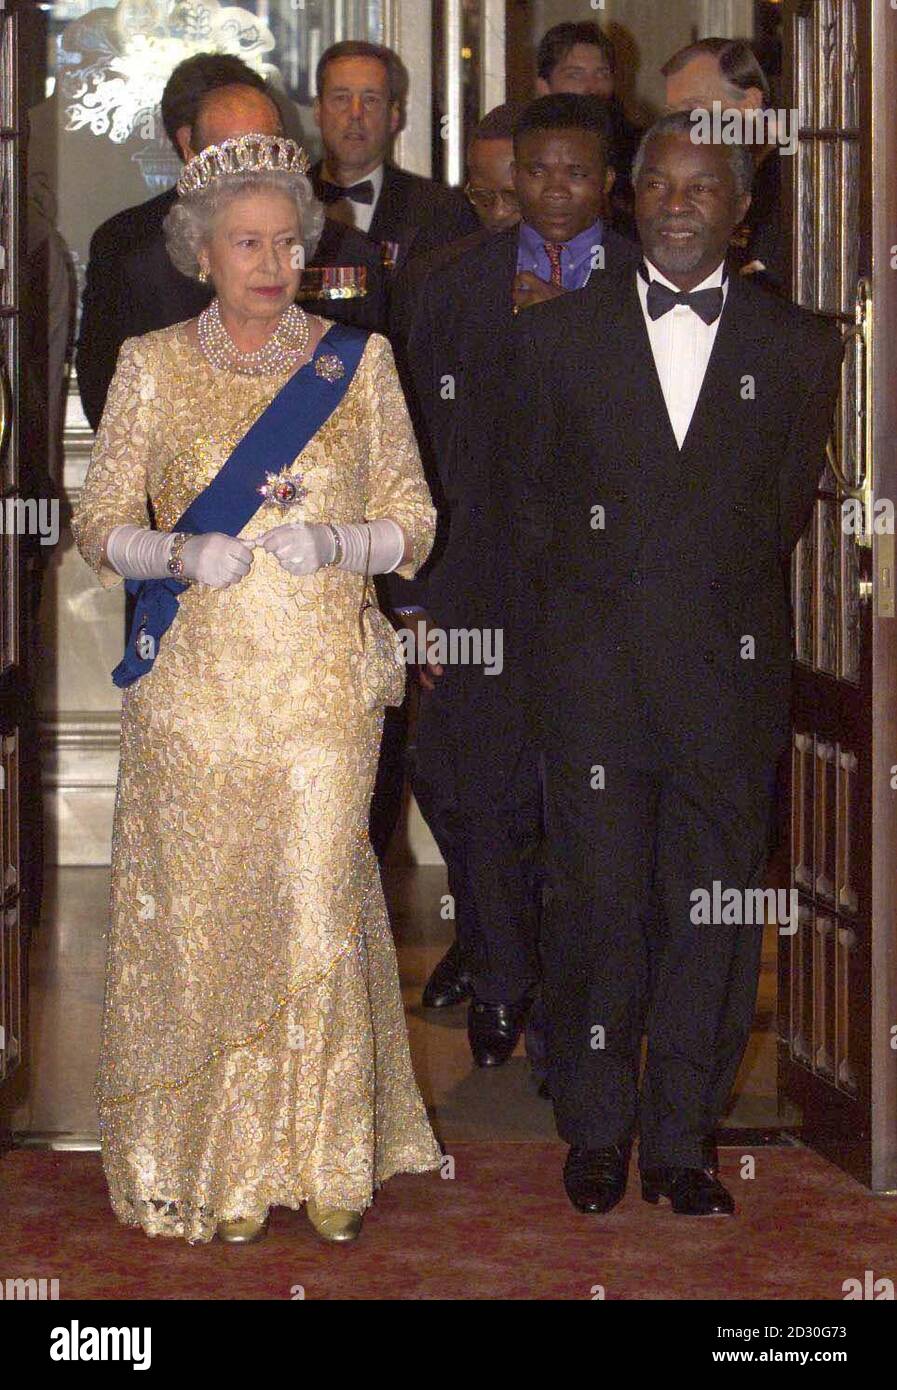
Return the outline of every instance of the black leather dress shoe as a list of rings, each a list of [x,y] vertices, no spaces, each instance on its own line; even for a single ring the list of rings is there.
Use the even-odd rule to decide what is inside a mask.
[[[513,1052],[523,1031],[530,1005],[529,999],[514,1004],[490,1003],[473,999],[468,1012],[468,1036],[473,1059],[479,1067],[496,1067],[504,1064]]]
[[[672,1166],[644,1170],[642,1174],[642,1196],[648,1203],[657,1204],[661,1196],[665,1196],[669,1201],[675,1213],[696,1216],[734,1216],[734,1201],[731,1195],[718,1179],[702,1169]]]
[[[423,1006],[429,1008],[445,1008],[457,1005],[470,998],[472,991],[471,981],[462,965],[458,946],[456,941],[435,967],[423,991],[422,1000]]]
[[[571,1146],[564,1167],[564,1185],[570,1201],[577,1210],[589,1213],[606,1213],[613,1209],[625,1195],[629,1162],[629,1152],[618,1145],[599,1148]]]

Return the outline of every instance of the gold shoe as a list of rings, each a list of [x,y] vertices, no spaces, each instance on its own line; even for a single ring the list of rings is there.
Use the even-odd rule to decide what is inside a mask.
[[[263,1239],[267,1233],[268,1225],[267,1215],[262,1221],[247,1219],[241,1219],[219,1222],[216,1231],[217,1236],[222,1242],[237,1244],[249,1244]]]
[[[348,1242],[356,1239],[361,1232],[363,1216],[362,1212],[319,1207],[314,1200],[309,1198],[306,1203],[306,1210],[308,1218],[313,1227],[322,1238],[331,1242]]]

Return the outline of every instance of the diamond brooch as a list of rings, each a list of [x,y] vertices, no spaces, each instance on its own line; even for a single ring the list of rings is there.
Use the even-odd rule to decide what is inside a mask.
[[[321,355],[317,360],[315,366],[316,373],[329,382],[333,382],[345,375],[345,366],[336,354],[330,353]]]
[[[266,484],[260,486],[257,490],[267,501],[276,503],[285,508],[303,501],[308,494],[308,489],[303,486],[303,474],[295,474],[282,476],[275,473],[266,472]]]

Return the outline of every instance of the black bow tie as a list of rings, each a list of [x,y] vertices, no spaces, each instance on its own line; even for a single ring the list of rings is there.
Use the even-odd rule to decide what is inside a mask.
[[[656,280],[651,280],[646,267],[640,267],[640,274],[648,285],[647,306],[650,318],[656,321],[678,305],[684,305],[692,309],[707,325],[711,325],[720,317],[724,304],[723,287],[713,287],[690,292],[673,289]]]
[[[319,197],[326,205],[344,199],[349,199],[356,202],[371,205],[374,200],[374,187],[370,178],[349,187],[345,187],[322,179],[319,184]]]

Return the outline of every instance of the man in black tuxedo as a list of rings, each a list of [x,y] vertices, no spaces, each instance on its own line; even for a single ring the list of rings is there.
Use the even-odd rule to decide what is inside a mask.
[[[688,112],[662,118],[646,135],[634,165],[636,212],[646,263],[519,318],[519,376],[506,419],[526,413],[507,454],[522,603],[532,618],[527,704],[545,756],[547,894],[541,934],[545,1000],[549,1019],[549,1085],[560,1135],[571,1145],[565,1168],[567,1193],[580,1211],[607,1212],[623,1197],[635,1129],[645,1200],[669,1199],[676,1213],[730,1215],[733,1199],[716,1177],[712,1139],[750,1034],[763,936],[750,894],[764,882],[776,760],[789,738],[791,652],[788,559],[811,514],[840,378],[841,341],[835,327],[725,270],[728,239],[747,211],[753,167],[744,147],[695,144]],[[705,910],[717,883],[735,908]],[[642,1032],[648,1039],[646,1070],[638,1087]]]
[[[126,338],[171,325],[197,315],[211,300],[211,289],[180,274],[171,263],[164,245],[163,223],[177,196],[174,187],[140,205],[120,212],[101,225],[91,239],[76,360],[79,391],[90,426],[97,429],[122,342]],[[224,54],[199,54],[177,65],[166,85],[161,104],[163,124],[176,150],[185,161],[210,144],[245,133],[282,134],[281,115],[262,78],[239,59]],[[383,281],[377,248],[362,234],[328,218],[310,266],[366,266],[366,295],[355,299],[305,301],[310,311],[380,332],[386,324]]]
[[[460,866],[455,894],[461,963],[473,997],[467,1022],[472,1051],[478,1065],[500,1065],[511,1055],[524,1027],[538,978],[533,894],[526,859],[538,834],[538,784],[524,724],[514,698],[512,644],[507,607],[507,499],[495,479],[495,462],[504,450],[503,423],[494,409],[514,360],[509,342],[515,314],[543,298],[579,298],[584,285],[638,259],[636,247],[605,226],[607,196],[614,178],[608,163],[609,129],[603,104],[591,98],[568,95],[540,99],[526,108],[515,126],[515,185],[522,216],[518,225],[494,233],[429,275],[420,294],[405,360],[424,437],[424,453],[437,473],[435,490],[448,518],[448,538],[417,594],[429,613],[425,623],[439,630],[503,633],[502,672],[490,674],[484,664],[448,663],[421,705],[415,785],[422,805],[441,805],[439,841],[452,840],[450,862]]]
[[[311,170],[314,189],[333,215],[366,234],[379,245],[384,266],[391,271],[403,263],[422,227],[434,227],[448,243],[477,229],[476,216],[459,189],[451,188],[401,169],[389,160],[389,146],[401,126],[408,76],[397,54],[383,46],[349,39],[333,45],[322,54],[317,67],[317,94],[314,109],[324,148],[324,159]]]

